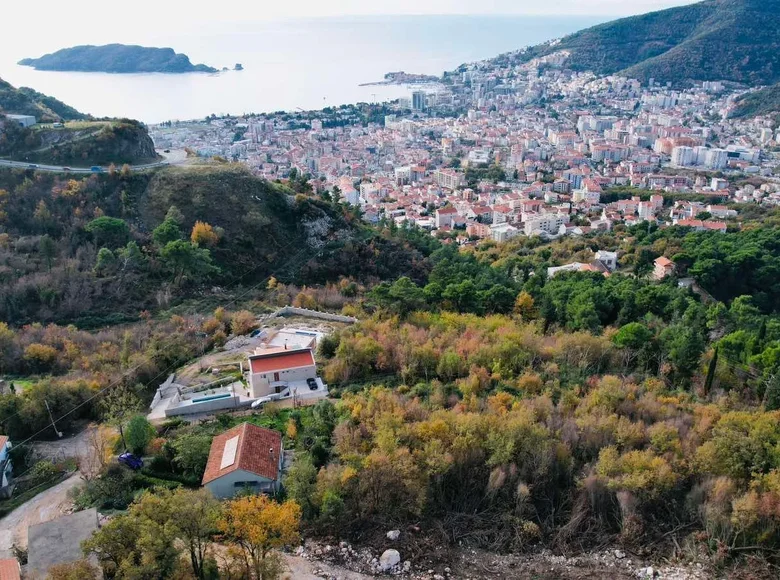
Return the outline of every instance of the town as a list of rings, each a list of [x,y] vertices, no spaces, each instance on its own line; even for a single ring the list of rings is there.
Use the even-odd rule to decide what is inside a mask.
[[[651,81],[647,86],[628,78],[574,72],[565,68],[567,54],[563,52],[515,65],[519,52],[461,67],[428,91],[413,87],[411,95],[388,106],[381,122],[365,121],[351,106],[321,112],[208,119],[200,122],[168,123],[150,128],[157,147],[185,149],[202,157],[217,157],[242,163],[269,181],[307,175],[314,190],[360,208],[365,221],[413,225],[463,245],[485,238],[500,242],[522,235],[552,239],[646,221],[717,231],[739,226],[739,215],[724,202],[780,205],[778,134],[773,133],[771,120],[759,118],[746,121],[730,119],[739,92],[720,82],[704,82],[682,91]]]

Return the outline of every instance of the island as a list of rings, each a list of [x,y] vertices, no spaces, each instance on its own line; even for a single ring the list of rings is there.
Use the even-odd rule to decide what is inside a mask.
[[[218,70],[203,64],[193,65],[187,55],[175,52],[172,48],[158,48],[133,45],[111,44],[100,46],[86,45],[63,49],[36,59],[28,58],[19,61],[18,65],[31,66],[37,70],[52,71],[119,73],[182,73],[199,72],[214,73]]]

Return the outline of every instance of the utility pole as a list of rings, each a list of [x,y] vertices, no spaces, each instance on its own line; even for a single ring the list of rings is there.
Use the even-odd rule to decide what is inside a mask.
[[[54,418],[52,414],[47,400],[44,400],[45,404],[51,420],[52,426],[54,428],[56,435],[57,433],[58,438],[62,438],[63,434],[62,432],[58,431]]]

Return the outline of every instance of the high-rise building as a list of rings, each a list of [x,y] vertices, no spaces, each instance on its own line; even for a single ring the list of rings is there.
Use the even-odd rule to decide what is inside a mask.
[[[671,161],[673,165],[682,167],[692,165],[694,160],[694,152],[693,148],[685,146],[679,146],[672,149]]]
[[[427,108],[426,105],[426,93],[423,91],[413,91],[411,95],[411,105],[412,110],[417,111],[423,111]]]

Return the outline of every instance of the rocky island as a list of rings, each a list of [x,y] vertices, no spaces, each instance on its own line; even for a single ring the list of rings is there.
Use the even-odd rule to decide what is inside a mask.
[[[161,73],[218,72],[215,68],[202,64],[193,65],[187,55],[175,52],[172,48],[145,47],[134,45],[111,44],[100,46],[86,45],[63,49],[36,59],[30,58],[21,60],[18,64],[32,67],[38,70],[55,71],[120,73],[147,73],[156,72]]]

